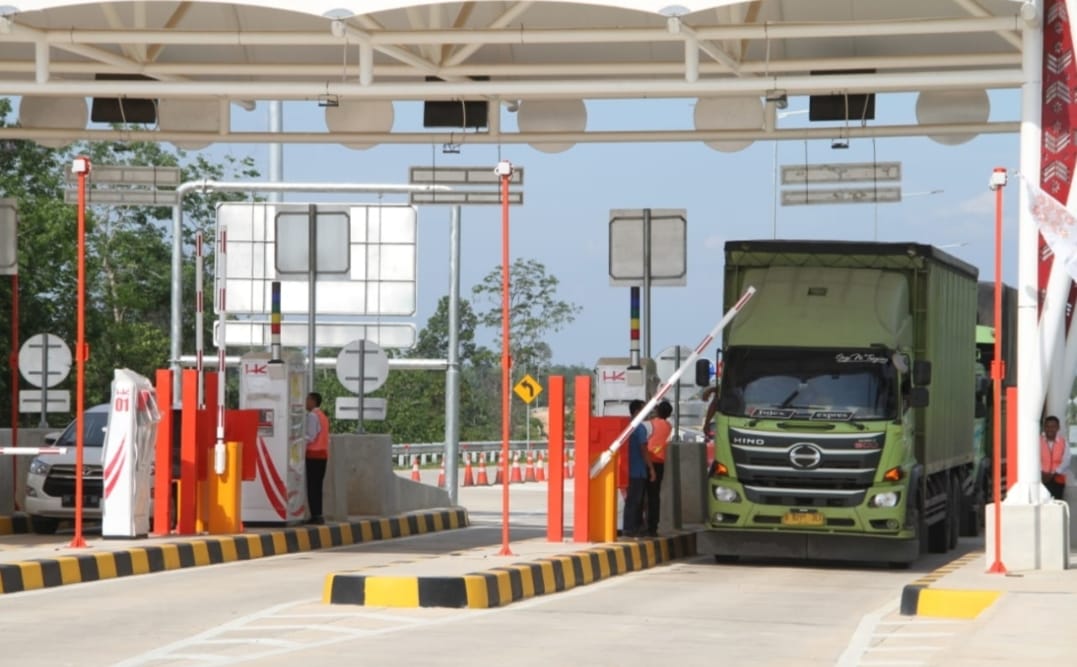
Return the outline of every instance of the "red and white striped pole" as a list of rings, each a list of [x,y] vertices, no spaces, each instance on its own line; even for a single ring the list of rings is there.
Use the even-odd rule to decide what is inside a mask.
[[[195,321],[196,372],[198,385],[197,400],[199,408],[205,408],[204,381],[204,366],[203,362],[204,346],[204,287],[203,272],[204,268],[203,245],[203,233],[199,230],[195,236],[195,286],[196,298]]]
[[[216,252],[216,268],[218,279],[218,288],[216,309],[218,313],[218,339],[217,343],[218,359],[217,371],[218,393],[216,440],[214,451],[214,472],[219,475],[224,474],[226,462],[226,448],[224,439],[225,427],[226,375],[226,329],[227,315],[226,288],[227,228],[222,225],[219,230]]]
[[[594,479],[611,460],[613,456],[625,442],[628,436],[649,414],[654,407],[671,387],[675,385],[688,367],[692,365],[723,328],[735,317],[756,292],[755,287],[749,286],[739,299],[707,335],[700,342],[693,351],[677,370],[671,375],[613,442],[601,455],[590,469],[590,478]]]

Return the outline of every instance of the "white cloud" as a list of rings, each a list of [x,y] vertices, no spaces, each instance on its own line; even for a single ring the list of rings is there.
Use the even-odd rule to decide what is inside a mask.
[[[957,211],[962,214],[981,215],[992,215],[995,210],[995,195],[992,191],[987,190],[974,197],[965,200],[959,203],[957,207]]]
[[[704,239],[703,244],[704,248],[712,250],[722,250],[726,239],[720,235],[710,235]]]

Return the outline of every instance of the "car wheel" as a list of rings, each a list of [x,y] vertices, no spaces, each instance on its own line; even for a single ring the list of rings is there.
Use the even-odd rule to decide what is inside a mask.
[[[32,532],[36,534],[55,534],[59,524],[59,520],[51,517],[35,516],[30,516],[30,524]]]

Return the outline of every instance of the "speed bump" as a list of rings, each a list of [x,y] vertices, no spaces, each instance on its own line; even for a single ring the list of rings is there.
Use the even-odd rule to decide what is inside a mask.
[[[954,560],[904,587],[900,604],[900,614],[910,616],[924,616],[963,619],[974,619],[1000,597],[1001,591],[990,590],[935,589],[929,587],[944,576],[958,569],[981,556],[977,551]]]

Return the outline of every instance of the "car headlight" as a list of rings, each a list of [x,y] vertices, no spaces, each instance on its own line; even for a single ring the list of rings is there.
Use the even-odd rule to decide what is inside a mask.
[[[869,502],[869,507],[880,508],[891,508],[897,506],[900,499],[900,492],[890,491],[892,492],[885,492],[874,495]]]
[[[715,499],[720,502],[736,502],[740,500],[739,494],[734,490],[730,488],[722,486],[715,486],[713,489],[713,494]]]
[[[48,472],[50,468],[50,464],[39,458],[34,458],[29,465],[29,471],[31,474],[45,476]]]

